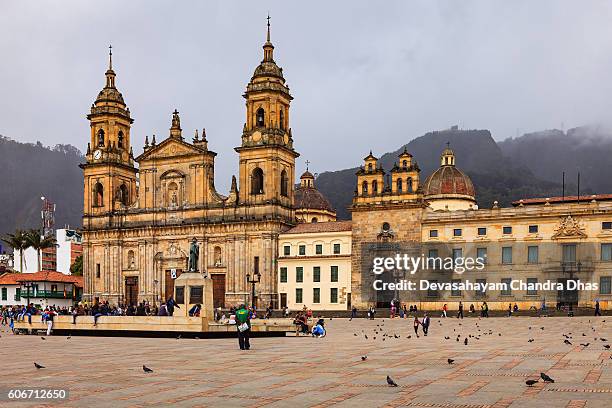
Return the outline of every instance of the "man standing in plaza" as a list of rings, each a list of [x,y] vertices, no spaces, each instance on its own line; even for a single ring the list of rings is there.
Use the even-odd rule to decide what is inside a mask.
[[[458,311],[457,318],[459,318],[463,319],[464,315],[463,317],[463,305],[461,301],[459,303],[459,307]]]
[[[425,313],[422,322],[423,329],[424,335],[425,336],[429,335],[428,334],[428,330],[430,323],[430,318],[427,313]]]
[[[244,305],[241,305],[235,314],[236,318],[237,332],[238,336],[239,346],[241,350],[250,350],[250,331],[251,327],[250,322],[249,312]]]

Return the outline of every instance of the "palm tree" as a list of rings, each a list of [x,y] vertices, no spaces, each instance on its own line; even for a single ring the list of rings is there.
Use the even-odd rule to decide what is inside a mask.
[[[31,246],[31,245],[28,239],[28,232],[18,229],[17,229],[14,234],[8,234],[4,236],[1,240],[14,249],[19,251],[20,259],[20,272],[23,272],[24,255],[24,251]]]
[[[37,251],[38,270],[36,271],[41,271],[41,254],[42,250],[54,247],[56,246],[56,239],[51,236],[47,237],[41,236],[40,231],[33,229],[26,233],[26,239],[30,247],[31,247]]]

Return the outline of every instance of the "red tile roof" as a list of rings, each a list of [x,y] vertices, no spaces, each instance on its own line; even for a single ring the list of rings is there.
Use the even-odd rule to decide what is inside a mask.
[[[517,206],[521,204],[528,205],[544,204],[548,201],[552,204],[567,203],[578,202],[578,196],[566,196],[564,197],[558,196],[554,197],[544,198],[528,198],[520,200],[513,201],[512,204],[513,206]],[[580,202],[588,202],[594,199],[597,201],[607,201],[612,200],[612,194],[602,194],[594,195],[586,194],[584,195],[580,195]]]
[[[16,277],[19,275],[16,273],[5,273],[0,276],[0,285],[15,285],[20,284],[16,281]]]
[[[44,281],[49,282],[72,283],[79,287],[83,287],[83,277],[80,276],[68,275],[59,272],[51,271],[41,271],[43,272],[29,273],[24,273],[16,274],[15,280],[18,282],[40,282]]]
[[[309,233],[330,232],[334,232],[351,231],[352,227],[352,221],[336,221],[334,222],[302,223],[287,231],[283,234],[294,234]]]

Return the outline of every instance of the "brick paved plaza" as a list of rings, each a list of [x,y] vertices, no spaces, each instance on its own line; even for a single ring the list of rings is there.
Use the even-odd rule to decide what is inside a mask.
[[[247,407],[315,406],[366,407],[398,406],[456,408],[515,407],[612,407],[612,353],[604,348],[601,336],[612,341],[612,317],[538,318],[516,317],[485,319],[467,318],[461,321],[453,318],[432,320],[429,337],[415,338],[411,319],[378,319],[374,321],[337,319],[327,322],[328,336],[322,339],[286,337],[282,338],[254,338],[251,352],[239,351],[236,339],[186,339],[63,337],[15,336],[3,331],[0,339],[2,370],[0,388],[5,390],[11,387],[68,388],[71,397],[56,406],[97,407],[149,406],[153,405]],[[539,383],[529,389],[524,380],[537,378],[542,370],[556,380],[554,384]],[[387,374],[400,385],[396,389],[386,385]],[[570,333],[572,345],[564,344],[562,334]],[[143,363],[155,371],[151,374],[142,373]],[[464,337],[470,334],[481,339],[468,338],[468,345],[464,345]],[[379,324],[386,335],[373,333]],[[35,370],[34,361],[48,368]],[[452,366],[447,363],[447,357],[456,360]],[[578,344],[589,342],[586,349]],[[11,406],[28,406],[11,402]]]

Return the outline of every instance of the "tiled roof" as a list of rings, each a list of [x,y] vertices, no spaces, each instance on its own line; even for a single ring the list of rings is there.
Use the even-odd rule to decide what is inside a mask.
[[[443,195],[447,194],[452,195],[466,195],[471,197],[475,197],[475,190],[470,178],[454,166],[448,165],[440,167],[431,175],[427,178],[424,184],[424,192],[425,196],[436,195]]]
[[[79,287],[83,287],[83,277],[80,276],[68,275],[59,272],[51,271],[43,271],[41,272],[31,273],[15,274],[17,275],[15,279],[18,282],[40,282],[44,281],[49,282],[72,283]]]
[[[15,273],[6,273],[1,275],[0,276],[0,285],[17,285],[18,283],[15,278],[19,275]]]
[[[329,202],[323,195],[323,194],[314,187],[300,186],[295,190],[294,197],[295,205],[296,209],[313,209],[324,210],[334,212],[333,208]]]
[[[303,223],[299,224],[295,227],[285,232],[284,234],[294,234],[309,233],[330,232],[334,232],[351,231],[352,227],[352,221],[335,221],[333,222]]]
[[[567,203],[578,202],[578,196],[566,196],[564,197],[558,196],[554,197],[544,198],[528,198],[520,200],[514,201],[512,203],[513,206],[517,206],[521,204],[527,205],[544,204],[548,201],[552,204],[563,203]],[[612,200],[612,194],[604,194],[592,195],[586,194],[580,196],[580,202],[588,202],[594,199],[598,201],[605,201]]]

